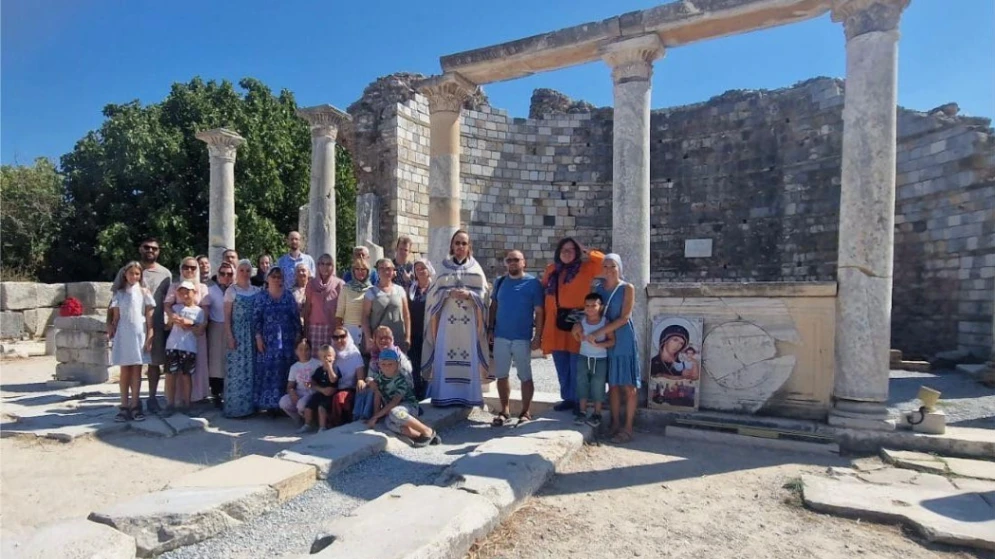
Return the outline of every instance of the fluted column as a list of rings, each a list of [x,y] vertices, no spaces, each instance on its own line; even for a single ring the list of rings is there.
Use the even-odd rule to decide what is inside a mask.
[[[448,255],[450,239],[460,225],[461,196],[460,177],[460,112],[464,103],[477,89],[476,85],[456,73],[430,77],[419,83],[418,89],[428,99],[430,114],[430,160],[429,183],[430,192],[429,221],[429,258],[437,265]]]
[[[602,48],[602,57],[612,70],[614,101],[613,144],[613,205],[612,250],[620,255],[627,280],[635,286],[635,298],[632,315],[639,351],[639,361],[645,369],[649,361],[647,350],[648,325],[646,288],[650,280],[650,104],[653,61],[663,56],[665,50],[658,35],[651,34],[611,43]]]
[[[305,233],[307,241],[306,252],[316,259],[323,254],[329,254],[334,257],[336,253],[336,201],[335,197],[336,165],[336,142],[339,129],[351,120],[350,115],[328,104],[299,109],[296,114],[310,123],[312,142],[312,151],[307,231]]]
[[[209,229],[208,254],[213,271],[221,264],[224,251],[235,248],[236,221],[234,197],[235,182],[234,177],[234,166],[237,148],[246,141],[234,131],[221,128],[197,132],[195,138],[207,143],[210,157]]]
[[[909,0],[834,0],[831,19],[843,23],[846,39],[846,79],[843,124],[840,218],[838,242],[838,292],[836,306],[834,404],[829,416],[830,425],[890,431],[896,427],[887,410],[890,358],[896,156],[897,48],[899,19]]]

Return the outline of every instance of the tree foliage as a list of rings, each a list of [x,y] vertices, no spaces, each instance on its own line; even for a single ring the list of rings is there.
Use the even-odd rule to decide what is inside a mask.
[[[48,259],[54,274],[75,279],[108,279],[122,263],[137,256],[137,245],[145,235],[159,238],[162,248],[160,262],[174,269],[182,256],[206,252],[208,237],[209,185],[209,159],[207,145],[193,136],[198,131],[220,127],[232,129],[247,139],[238,149],[235,166],[236,247],[242,257],[253,257],[264,252],[278,254],[285,252],[284,235],[298,226],[298,208],[307,202],[310,170],[310,135],[307,123],[295,115],[297,105],[291,92],[284,90],[277,95],[258,80],[247,78],[239,81],[240,92],[229,82],[204,81],[196,77],[188,83],[175,83],[163,102],[142,106],[138,101],[104,107],[105,121],[98,130],[87,133],[61,161],[67,206],[71,209]],[[348,154],[340,148],[337,156],[338,245],[349,251],[354,235],[355,180]]]
[[[3,165],[0,169],[0,197],[2,204],[0,212],[0,265],[3,269],[3,280],[36,278],[43,267],[47,252],[59,230],[64,214],[62,178],[53,163],[45,158],[37,158],[32,166]]]

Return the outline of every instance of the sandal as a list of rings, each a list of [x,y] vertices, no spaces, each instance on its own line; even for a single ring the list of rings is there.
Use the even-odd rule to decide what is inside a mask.
[[[119,412],[115,415],[114,421],[119,423],[128,421],[132,418],[129,410],[125,408],[121,408]]]
[[[533,420],[530,413],[522,413],[518,418],[516,426],[517,427],[521,426]]]
[[[616,435],[612,437],[611,442],[614,444],[625,444],[630,442],[633,440],[633,436],[629,433],[624,431],[619,431]]]
[[[510,419],[510,415],[501,411],[491,422],[492,427],[500,427],[504,425]]]
[[[137,422],[144,421],[146,418],[145,414],[142,411],[141,407],[136,407],[131,410],[131,415],[133,420]]]

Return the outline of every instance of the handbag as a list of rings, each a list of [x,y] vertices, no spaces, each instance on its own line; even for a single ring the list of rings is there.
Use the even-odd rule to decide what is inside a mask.
[[[556,301],[556,326],[559,330],[568,332],[572,331],[574,325],[583,319],[583,310],[576,308],[561,308],[559,302],[558,294],[559,290],[559,278],[557,278],[554,288],[554,294]]]

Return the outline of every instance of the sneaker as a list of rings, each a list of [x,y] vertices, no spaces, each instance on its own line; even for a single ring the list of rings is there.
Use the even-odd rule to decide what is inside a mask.
[[[574,416],[574,424],[579,425],[581,425],[585,423],[586,419],[585,415],[579,412],[576,412]]]
[[[296,432],[300,434],[305,434],[310,432],[311,430],[311,426],[307,424],[303,424]]]
[[[160,412],[160,408],[157,397],[147,397],[146,409],[149,414],[156,414]]]
[[[602,419],[601,414],[592,414],[586,421],[587,425],[595,429],[599,429],[601,425]]]

